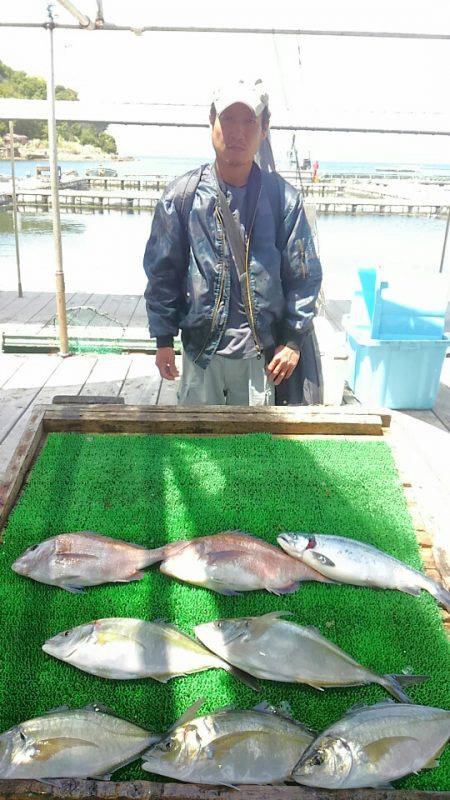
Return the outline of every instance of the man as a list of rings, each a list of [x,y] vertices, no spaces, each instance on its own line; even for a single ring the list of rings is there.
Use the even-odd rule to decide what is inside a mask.
[[[310,334],[322,275],[305,212],[298,192],[275,172],[263,173],[253,160],[268,133],[270,115],[267,96],[261,82],[249,83],[240,81],[215,93],[210,113],[215,162],[174,181],[165,191],[156,208],[151,233],[144,256],[144,267],[149,281],[145,292],[150,332],[157,340],[156,362],[162,378],[174,380],[178,375],[172,341],[180,329],[184,348],[182,372],[178,398],[180,405],[222,404],[233,405],[269,405],[274,403],[275,387],[289,380],[299,361],[301,351]],[[243,241],[241,263],[232,244],[232,233],[223,213],[224,194],[234,217],[233,224]],[[291,398],[283,402],[305,402],[303,397]]]

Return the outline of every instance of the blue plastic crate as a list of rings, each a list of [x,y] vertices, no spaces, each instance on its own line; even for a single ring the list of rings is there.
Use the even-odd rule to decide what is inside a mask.
[[[368,405],[379,405],[394,409],[431,409],[435,405],[443,362],[450,339],[448,335],[436,340],[387,340],[373,339],[357,330],[348,330],[349,354],[349,364],[348,383],[359,401]]]
[[[440,340],[444,333],[445,316],[447,307],[447,279],[444,275],[424,273],[391,274],[379,269],[360,269],[358,273],[358,284],[352,302],[349,319],[349,328],[367,333],[372,339],[395,340]]]

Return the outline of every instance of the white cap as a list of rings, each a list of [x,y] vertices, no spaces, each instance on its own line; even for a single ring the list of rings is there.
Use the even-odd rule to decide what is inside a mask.
[[[218,115],[222,114],[224,110],[235,103],[242,103],[249,107],[257,117],[261,114],[264,108],[268,106],[269,99],[264,87],[261,78],[254,81],[248,81],[241,79],[224,86],[215,91],[213,97],[213,102]]]

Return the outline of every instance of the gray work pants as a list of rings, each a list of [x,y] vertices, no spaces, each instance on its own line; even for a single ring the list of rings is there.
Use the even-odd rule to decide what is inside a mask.
[[[187,355],[183,353],[182,373],[178,393],[178,405],[183,406],[210,405],[257,406],[274,405],[274,384],[266,377],[264,358],[232,359],[221,356],[214,356],[206,370],[193,363]]]

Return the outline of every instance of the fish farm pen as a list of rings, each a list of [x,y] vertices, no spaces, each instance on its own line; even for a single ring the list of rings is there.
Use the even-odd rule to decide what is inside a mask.
[[[307,685],[263,681],[257,693],[224,670],[216,669],[176,678],[163,685],[151,679],[109,680],[88,674],[45,654],[40,647],[50,636],[92,620],[115,616],[169,621],[191,636],[195,625],[224,617],[248,617],[275,611],[290,611],[292,622],[312,626],[362,664],[380,673],[427,675],[429,680],[407,688],[413,703],[445,708],[450,705],[448,619],[428,592],[415,597],[391,590],[306,582],[294,593],[277,596],[260,590],[229,597],[170,578],[153,565],[139,581],[88,587],[82,594],[72,594],[16,574],[10,566],[25,549],[61,532],[89,530],[150,548],[229,530],[243,530],[275,545],[280,531],[317,532],[347,536],[373,545],[422,571],[421,549],[389,442],[389,414],[369,413],[361,408],[291,408],[281,409],[185,408],[115,405],[57,404],[37,407],[14,456],[6,483],[0,489],[0,521],[3,529],[1,599],[3,619],[1,690],[1,731],[61,705],[80,708],[95,701],[104,704],[121,717],[158,734],[168,729],[198,698],[205,698],[199,715],[227,707],[249,709],[265,700],[277,708],[288,702],[293,717],[315,730],[323,730],[356,704],[372,704],[388,698],[383,687],[370,685],[318,690]],[[299,786],[242,786],[238,796],[233,788],[177,783],[142,771],[139,759],[115,772],[114,781],[67,779],[48,784],[29,780],[0,782],[0,797],[157,798],[212,800],[239,796],[245,800],[327,800],[352,797],[359,800],[441,800],[450,798],[450,747],[445,748],[438,766],[395,781],[395,789],[328,791]],[[429,555],[425,563],[430,575],[440,578]]]

